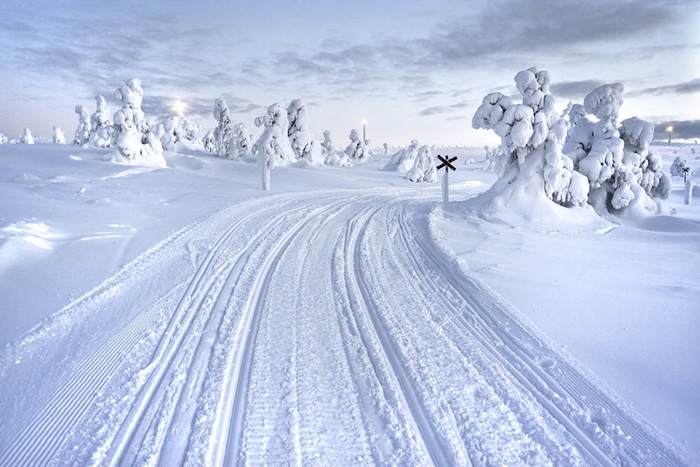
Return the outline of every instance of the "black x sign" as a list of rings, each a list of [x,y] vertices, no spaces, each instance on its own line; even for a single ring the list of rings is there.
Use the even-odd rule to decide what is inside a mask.
[[[437,158],[442,162],[441,164],[437,166],[437,170],[439,170],[444,167],[448,168],[445,170],[453,169],[451,170],[456,171],[456,168],[452,163],[457,160],[457,156],[450,157],[446,158],[438,154]]]

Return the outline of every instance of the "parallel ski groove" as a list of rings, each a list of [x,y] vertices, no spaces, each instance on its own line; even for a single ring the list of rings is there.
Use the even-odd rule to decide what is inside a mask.
[[[351,241],[348,249],[350,253],[346,259],[354,283],[353,288],[359,291],[364,305],[363,310],[367,314],[377,336],[382,343],[386,358],[402,391],[405,402],[410,409],[417,431],[421,435],[421,440],[431,459],[432,465],[448,465],[452,462],[446,455],[447,451],[437,436],[431,423],[429,415],[423,406],[422,402],[405,369],[399,352],[386,332],[373,303],[371,295],[364,282],[362,270],[360,270],[361,246],[365,236],[367,226],[381,208],[376,208],[366,220],[363,227],[360,231],[359,235],[351,236]]]
[[[233,465],[238,462],[240,453],[240,444],[243,431],[245,408],[249,381],[251,376],[254,346],[257,338],[258,326],[265,303],[265,297],[277,265],[294,238],[301,232],[306,225],[322,214],[331,210],[332,206],[316,209],[312,214],[300,220],[282,236],[272,248],[267,258],[259,270],[256,280],[251,290],[246,308],[248,310],[246,322],[242,324],[244,329],[245,343],[241,346],[243,350],[237,350],[233,362],[233,379],[235,386],[229,391],[234,397],[229,397],[223,413],[229,413],[230,417],[225,425],[220,427],[221,433],[227,433],[225,442],[218,443],[226,449],[215,450],[213,462],[217,465]]]
[[[438,258],[437,248],[427,248],[431,242],[428,238],[425,242],[413,241],[414,246],[419,248],[427,262],[415,259],[415,263],[429,265],[441,276],[441,280],[455,290],[470,307],[485,329],[506,345],[498,347],[491,346],[495,355],[506,351],[508,355],[499,358],[514,376],[525,383],[534,377],[560,396],[562,402],[573,397],[581,408],[604,407],[610,410],[609,417],[631,437],[628,447],[622,446],[617,447],[624,456],[640,465],[651,463],[658,465],[683,465],[682,461],[657,444],[652,442],[649,435],[636,423],[632,423],[628,417],[619,411],[618,406],[603,394],[595,390],[585,378],[565,361],[557,361],[556,367],[563,370],[565,377],[560,379],[543,370],[536,361],[537,357],[557,357],[545,348],[515,320],[510,317],[487,293],[467,276],[455,277],[455,272],[450,270],[451,262],[448,258]],[[599,446],[596,441],[586,434],[575,414],[566,415],[561,407],[540,390],[541,384],[534,383],[532,387],[536,396],[551,413],[566,426],[588,452],[604,465],[616,465],[621,459],[611,459],[604,446]],[[465,318],[455,307],[450,307],[454,317],[467,326]],[[518,361],[530,372],[530,376],[515,368],[512,361]],[[405,223],[406,208],[398,216]],[[586,399],[581,398],[582,393]]]

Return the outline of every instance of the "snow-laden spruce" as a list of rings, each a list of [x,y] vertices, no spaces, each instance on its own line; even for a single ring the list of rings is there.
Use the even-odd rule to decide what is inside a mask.
[[[406,175],[406,178],[414,182],[424,182],[433,183],[437,181],[437,172],[432,152],[430,146],[424,145],[419,150],[414,162],[413,166]]]
[[[418,140],[413,139],[409,146],[396,152],[389,161],[383,168],[383,170],[390,171],[397,171],[403,174],[407,173],[413,166],[418,155],[418,152],[421,146]]]
[[[331,133],[328,129],[323,132],[324,141],[321,144],[321,148],[323,156],[326,157],[334,151]]]
[[[509,97],[497,92],[487,95],[473,117],[472,124],[474,128],[492,129],[501,139],[500,151],[503,155],[503,170],[498,180],[488,192],[467,204],[478,205],[486,215],[494,215],[507,207],[529,220],[554,209],[554,203],[566,207],[592,205],[598,213],[617,212],[634,212],[636,216],[656,212],[657,208],[651,197],[666,198],[670,186],[661,170],[661,160],[648,150],[654,126],[636,118],[628,119],[621,126],[617,121],[622,100],[623,86],[619,83],[601,86],[586,96],[583,105],[569,105],[561,117],[554,109],[555,98],[550,92],[550,77],[548,72],[532,68],[520,72],[515,77],[516,87],[522,96],[522,104],[513,103]],[[587,114],[595,116],[597,121],[590,121]]]
[[[232,136],[230,148],[230,159],[249,161],[254,161],[253,150],[254,143],[253,143],[251,135],[247,127],[244,123],[236,123],[232,129]]]
[[[54,144],[65,144],[65,136],[63,132],[60,127],[54,125],[53,129],[53,133],[52,140]]]
[[[684,177],[684,170],[688,167],[685,159],[681,156],[677,156],[670,167],[670,172],[671,176]]]
[[[117,149],[113,154],[113,160],[117,162],[141,165],[149,165],[159,167],[166,167],[166,162],[162,155],[163,149],[154,125],[146,119],[141,107],[144,93],[139,78],[132,78],[119,88],[115,89],[115,96],[122,104],[122,108],[113,115],[113,145]]]
[[[364,161],[369,160],[370,156],[370,152],[365,143],[360,137],[358,131],[354,129],[352,129],[349,135],[350,143],[346,148],[344,152],[350,160],[360,162]]]
[[[90,132],[91,128],[90,119],[86,108],[82,105],[76,105],[75,112],[78,116],[79,120],[78,126],[75,132],[74,139],[74,144],[80,146],[87,144],[90,138]]]
[[[96,105],[96,111],[90,116],[90,130],[89,143],[92,147],[105,148],[110,147],[113,137],[114,128],[112,122],[111,114],[105,98],[101,95],[95,95]]]
[[[308,120],[308,108],[306,103],[300,99],[295,99],[290,102],[287,110],[288,124],[288,135],[291,146],[296,156],[297,160],[306,162],[311,165],[321,165],[323,161],[322,149],[319,142],[310,130]]]
[[[224,99],[216,99],[213,114],[214,119],[217,121],[217,126],[213,133],[215,153],[220,157],[227,158],[229,157],[233,127],[229,107]]]
[[[8,143],[8,139],[7,136],[2,133],[0,133],[0,145],[3,145]]]
[[[618,119],[623,99],[624,86],[620,83],[601,85],[585,97],[583,107],[584,115],[577,115],[572,122],[572,130],[563,151],[573,159],[575,170],[587,177],[591,188],[587,201],[601,214],[607,213],[620,214],[642,217],[657,213],[658,207],[654,199],[667,199],[670,193],[670,179],[662,170],[662,161],[658,155],[648,149],[653,137],[654,125],[635,117],[630,118],[619,124]],[[598,121],[590,120],[585,114],[593,115]],[[582,113],[579,106],[577,114]]]
[[[32,134],[30,130],[30,129],[25,127],[22,134],[20,135],[19,139],[19,143],[22,144],[27,144],[31,145],[35,144],[33,135]]]
[[[283,108],[277,103],[268,106],[267,115],[257,117],[254,122],[257,127],[264,127],[263,131],[253,147],[253,151],[262,167],[262,182],[263,190],[269,190],[270,184],[270,172],[274,167],[289,165],[295,161],[295,154],[291,147],[287,133],[288,125],[287,115]]]

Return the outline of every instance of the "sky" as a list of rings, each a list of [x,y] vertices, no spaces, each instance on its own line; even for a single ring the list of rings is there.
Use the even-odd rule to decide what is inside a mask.
[[[310,129],[320,136],[329,129],[336,147],[348,145],[350,129],[361,129],[361,120],[366,119],[367,138],[375,145],[407,146],[413,138],[424,144],[480,146],[499,142],[494,133],[471,128],[471,119],[485,94],[497,91],[517,96],[513,78],[518,71],[532,67],[549,71],[558,108],[562,111],[569,101],[582,102],[585,95],[600,84],[622,82],[625,88],[621,119],[636,116],[657,124],[658,139],[668,138],[667,125],[674,125],[673,139],[700,139],[700,4],[696,1],[508,0],[482,1],[447,0],[413,1],[267,0],[164,0],[104,2],[81,0],[3,0],[0,4],[0,132],[15,139],[26,126],[36,135],[50,137],[55,124],[71,138],[78,124],[75,106],[82,103],[91,114],[95,109],[94,95],[104,94],[113,113],[119,108],[113,91],[134,76],[141,80],[144,93],[143,110],[154,123],[176,114],[172,107],[178,99],[185,103],[185,115],[209,130],[215,126],[212,114],[215,98],[226,99],[235,122],[244,122],[255,137],[261,132],[252,124],[273,102],[286,106],[297,97],[308,103]]]

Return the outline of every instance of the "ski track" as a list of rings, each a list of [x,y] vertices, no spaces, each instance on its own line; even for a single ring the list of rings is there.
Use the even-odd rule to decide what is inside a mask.
[[[649,426],[597,385],[593,379],[519,320],[516,312],[468,275],[433,241],[429,217],[436,201],[423,199],[404,200],[376,191],[363,195],[340,192],[265,198],[233,206],[177,232],[124,268],[120,273],[51,318],[3,352],[0,368],[3,381],[4,393],[28,393],[14,405],[1,404],[0,466],[73,465],[568,465],[684,465],[684,459]],[[42,379],[41,372],[22,374],[22,361],[41,358],[52,379]],[[62,347],[80,349],[65,354]]]

